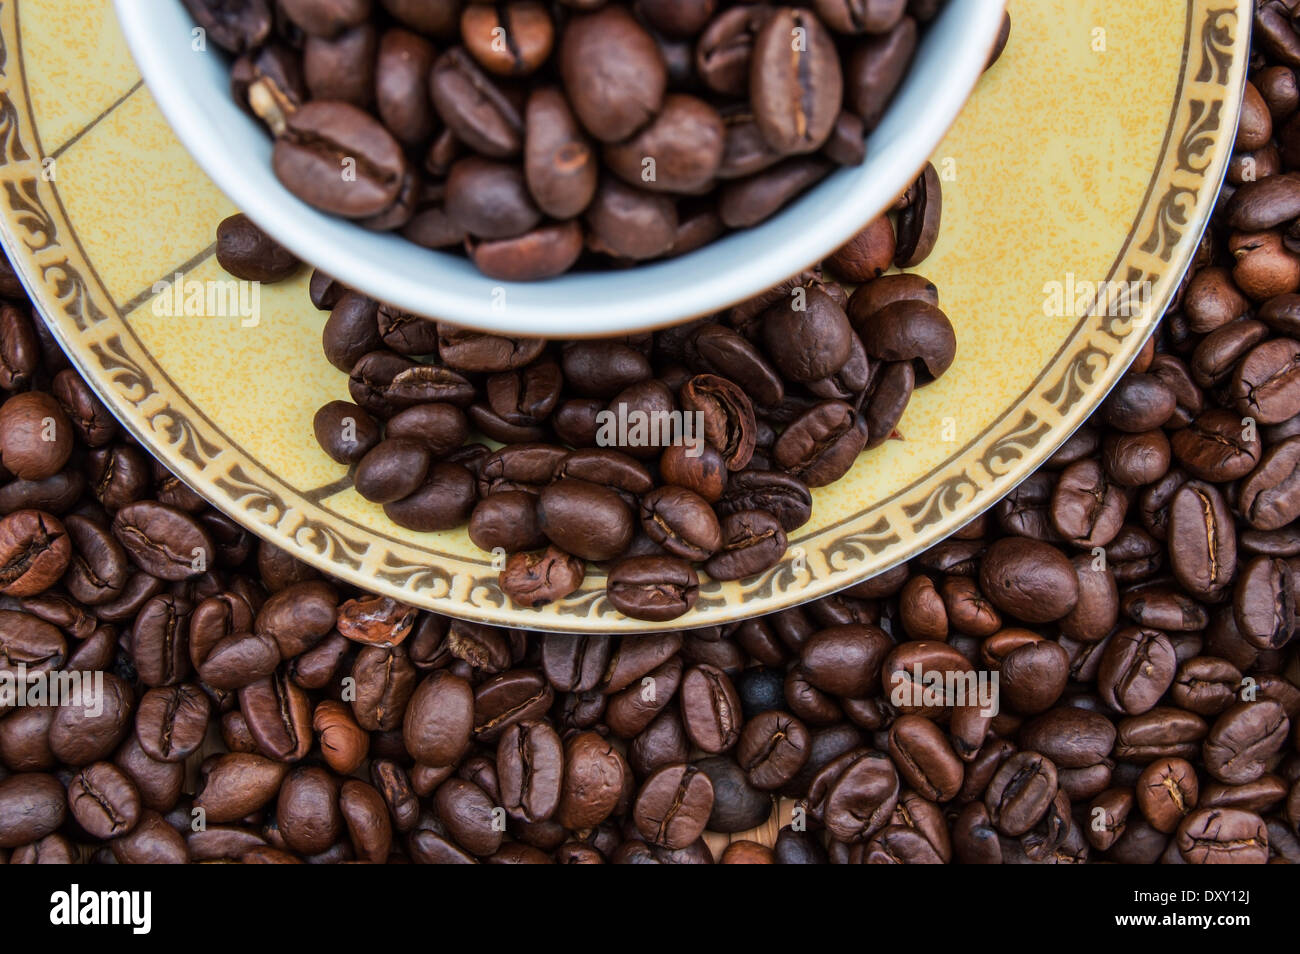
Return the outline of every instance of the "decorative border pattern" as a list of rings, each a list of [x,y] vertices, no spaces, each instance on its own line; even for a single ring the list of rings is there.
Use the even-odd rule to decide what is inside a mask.
[[[0,3],[0,230],[12,259],[56,336],[81,372],[134,435],[223,511],[258,534],[337,577],[433,610],[495,624],[567,632],[643,632],[722,623],[820,597],[915,556],[995,503],[1051,454],[1088,416],[1136,354],[1179,284],[1216,199],[1234,133],[1245,74],[1250,0],[1187,0],[1187,49],[1162,155],[1142,207],[1107,279],[1151,283],[1152,295],[1138,318],[1085,316],[1021,402],[926,477],[849,520],[792,539],[787,560],[758,577],[738,583],[704,582],[692,616],[663,626],[624,619],[606,602],[602,573],[592,571],[578,594],[538,612],[510,607],[488,562],[433,554],[346,522],[286,485],[237,448],[176,389],[131,331],[81,247],[54,185],[43,178],[43,157],[23,71],[18,0]]]

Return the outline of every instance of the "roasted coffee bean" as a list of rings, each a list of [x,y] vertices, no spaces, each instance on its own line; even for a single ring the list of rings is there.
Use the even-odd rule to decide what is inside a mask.
[[[480,69],[463,48],[455,47],[440,56],[435,63],[429,79],[432,101],[438,114],[458,140],[484,155],[493,158],[507,158],[517,155],[522,145],[523,121],[515,104]]]
[[[1114,635],[1106,645],[1097,679],[1103,698],[1112,706],[1131,715],[1141,714],[1153,708],[1173,682],[1177,667],[1173,648],[1166,635],[1157,631],[1126,627]]]
[[[539,223],[541,215],[528,194],[522,170],[511,164],[475,157],[469,157],[455,162],[449,173],[446,185],[446,211],[458,227],[477,237],[490,240],[512,238],[529,231]]]
[[[1266,863],[1268,856],[1268,832],[1257,814],[1236,809],[1202,808],[1189,813],[1178,827],[1176,843],[1183,860],[1189,864]]]
[[[135,706],[135,694],[129,684],[111,673],[103,673],[103,689],[98,702],[90,707],[75,697],[62,701],[50,726],[48,738],[51,752],[62,762],[75,766],[81,766],[108,757],[129,731]]]
[[[895,720],[889,731],[889,751],[903,779],[922,796],[933,801],[943,802],[952,799],[960,790],[963,778],[963,767],[941,730],[931,721],[920,716],[904,715]]]
[[[486,496],[475,507],[469,523],[468,532],[472,541],[483,550],[491,551],[499,547],[509,553],[545,546],[545,537],[537,523],[536,512],[536,496],[522,491],[503,491]]]
[[[315,579],[289,585],[273,594],[261,607],[256,615],[255,632],[270,637],[279,647],[283,658],[291,658],[312,647],[333,630],[337,620],[338,595],[330,584]]]
[[[816,405],[790,423],[773,447],[775,463],[810,487],[824,486],[833,483],[849,471],[867,442],[867,424],[849,405],[839,401],[828,401]]]
[[[744,5],[721,11],[705,28],[697,44],[695,58],[695,68],[702,81],[714,92],[733,97],[744,96],[749,90],[752,54],[755,38],[771,14],[771,9],[760,5]]]
[[[773,567],[783,558],[787,547],[786,535],[777,519],[767,511],[736,511],[721,520],[722,548],[705,563],[705,570],[712,578],[720,580],[736,580],[755,575]]]
[[[577,116],[589,133],[602,142],[615,142],[624,139],[647,124],[662,106],[666,82],[666,66],[653,39],[622,7],[610,6],[593,13],[579,13],[564,27],[559,50],[559,66],[568,98]]]
[[[859,749],[832,760],[814,779],[809,791],[809,797],[822,804],[822,819],[828,831],[839,841],[850,843],[865,842],[886,825],[898,802],[899,790],[899,777],[890,759],[883,753]],[[825,789],[818,783],[824,778]]]
[[[743,832],[762,824],[768,819],[772,811],[772,800],[770,795],[755,788],[747,781],[745,773],[733,759],[727,756],[716,756],[697,760],[693,766],[708,777],[713,786],[714,801],[708,822],[708,830],[725,833]]]
[[[0,780],[0,842],[0,848],[12,848],[37,841],[54,832],[63,824],[67,811],[67,800],[63,787],[53,775],[34,773],[19,773]]]
[[[707,775],[690,765],[670,765],[657,770],[648,777],[636,796],[633,813],[637,830],[649,842],[673,850],[684,848],[694,842],[703,832],[713,808],[714,794],[712,783]]]
[[[1261,450],[1258,438],[1242,425],[1239,416],[1224,410],[1211,410],[1201,415],[1186,428],[1176,432],[1171,439],[1171,448],[1180,465],[1195,478],[1212,481],[1226,481],[1241,477],[1253,470],[1260,458]]]
[[[833,40],[818,18],[805,10],[782,8],[773,12],[754,38],[750,72],[750,88],[755,118],[764,137],[771,146],[783,155],[815,151],[825,142],[839,113],[843,95],[843,80]],[[799,36],[802,40],[791,55],[791,36]]]
[[[360,407],[350,402],[334,401],[325,405],[316,413],[313,424],[316,440],[327,455],[340,464],[354,464],[364,458],[381,440],[380,427],[373,417]]]
[[[37,510],[19,510],[0,519],[0,593],[15,597],[25,597],[43,593],[58,582],[72,559],[73,544],[62,522],[51,515]]]
[[[430,466],[425,481],[412,494],[384,505],[384,513],[398,525],[420,532],[430,532],[449,529],[463,525],[472,513],[476,497],[474,475],[462,465],[446,462],[435,462]]]
[[[508,558],[500,576],[499,586],[515,605],[536,608],[566,597],[579,589],[585,577],[585,566],[581,560],[554,546],[549,546],[542,554],[515,552]]]
[[[545,722],[523,722],[509,726],[498,741],[497,770],[504,807],[513,818],[531,823],[545,822],[558,810],[564,767],[564,752],[558,733]]]
[[[367,354],[381,350],[384,343],[379,333],[377,319],[379,304],[368,297],[351,292],[344,292],[334,306],[322,332],[322,344],[326,358],[339,370],[350,372]]]
[[[309,751],[312,741],[310,703],[305,691],[292,682],[281,671],[238,690],[239,707],[247,724],[247,730],[258,750],[270,758],[289,762],[301,760]]]
[[[374,95],[376,110],[385,127],[402,143],[409,147],[417,147],[429,140],[435,130],[435,120],[427,82],[436,54],[433,45],[425,38],[407,30],[392,28],[384,31],[379,40],[374,69],[375,82]]]
[[[74,439],[73,426],[55,398],[41,391],[30,391],[10,396],[0,407],[0,462],[6,470],[19,479],[37,481],[44,480],[57,474],[67,463],[73,449]]]
[[[906,208],[899,212],[897,246],[893,263],[901,268],[915,267],[929,257],[937,242],[942,217],[942,194],[939,174],[932,164],[928,163],[908,194],[914,193]]]
[[[418,674],[403,645],[390,649],[368,645],[357,654],[352,670],[352,676],[356,685],[356,697],[352,702],[353,714],[361,727],[371,732],[396,730],[401,724],[409,700],[416,687]]]
[[[787,159],[767,169],[723,185],[718,194],[718,214],[725,225],[731,228],[747,228],[759,224],[831,172],[834,167],[828,162],[817,157],[805,156]]]
[[[1108,481],[1102,467],[1095,460],[1087,459],[1069,465],[1060,475],[1054,494],[1051,511],[1053,524],[1062,537],[1077,547],[1089,549],[1107,545],[1119,531],[1129,504],[1128,497],[1123,490]]]
[[[157,762],[172,763],[182,762],[202,744],[208,725],[210,706],[208,699],[197,687],[188,684],[151,689],[142,696],[136,715],[135,734],[143,752]]]
[[[699,583],[697,574],[687,561],[669,557],[644,556],[626,558],[616,563],[609,573],[607,585],[607,597],[613,606],[627,616],[654,622],[661,622],[679,617],[690,610],[698,597]]]
[[[617,807],[625,787],[630,787],[631,771],[621,753],[595,732],[578,732],[565,742],[564,757],[564,778],[556,820],[569,829],[591,829],[604,822]]]
[[[1024,714],[1034,714],[1047,710],[1061,697],[1069,677],[1069,660],[1067,652],[1058,644],[1049,640],[1041,640],[1016,647],[1001,660],[1000,692],[1013,709]]]
[[[132,560],[140,569],[164,580],[181,581],[203,574],[215,557],[215,547],[208,532],[189,515],[175,508],[152,501],[140,501],[125,506],[118,510],[113,522],[113,533]]]
[[[684,675],[681,687],[681,706],[683,723],[687,734],[696,746],[711,754],[721,753],[733,747],[739,739],[742,719],[739,699],[730,678],[715,666],[692,666]]]
[[[696,193],[710,188],[724,157],[724,127],[722,119],[714,108],[696,97],[672,92],[666,96],[658,113],[646,126],[627,140],[607,145],[604,151],[605,162],[615,174],[631,185],[653,192]]]
[[[70,781],[67,794],[70,812],[79,825],[93,837],[103,839],[115,838],[129,833],[139,820],[141,806],[139,790],[126,774],[110,762],[97,762],[81,769]]]
[[[383,126],[357,107],[343,102],[320,101],[307,103],[287,117],[285,134],[277,139],[272,160],[275,173],[282,183],[299,198],[318,209],[350,219],[362,219],[388,211],[398,200],[410,172],[399,144]],[[355,157],[355,176],[350,179],[340,175],[339,157]]]
[[[468,747],[474,721],[474,695],[469,683],[447,671],[440,670],[427,677],[420,683],[406,708],[403,735],[406,748],[420,763],[435,767],[453,765]]]
[[[539,529],[560,549],[577,557],[594,561],[614,559],[626,549],[634,531],[633,515],[625,502],[613,490],[582,480],[565,477],[543,490],[538,499],[537,516]]]
[[[1185,483],[1175,494],[1170,504],[1168,537],[1171,568],[1180,584],[1194,597],[1215,602],[1231,583],[1235,572],[1236,556],[1236,537],[1232,516],[1221,494],[1213,485],[1198,480]]]
[[[913,365],[918,386],[922,386],[942,376],[954,360],[956,349],[955,333],[946,315],[936,307],[920,299],[904,299],[884,306],[857,323],[856,327],[868,356],[875,359],[892,362],[906,361]]]
[[[1005,538],[994,543],[981,561],[980,580],[982,591],[1004,612],[1030,623],[1042,623],[1062,618],[1076,608],[1079,590],[1075,572],[1064,554],[1048,544],[1026,539]]]
[[[531,92],[525,112],[524,171],[530,194],[543,212],[558,219],[573,218],[586,208],[595,192],[598,173],[595,154],[579,127],[571,109],[561,92],[553,88],[543,88]]]
[[[1238,630],[1247,641],[1261,649],[1280,649],[1293,638],[1300,617],[1297,613],[1295,589],[1297,578],[1285,561],[1260,556],[1253,559],[1245,566],[1236,584],[1234,599],[1234,612]]]
[[[1199,794],[1199,787],[1194,768],[1186,759],[1166,758],[1150,763],[1139,777],[1136,788],[1137,805],[1150,824],[1158,830],[1167,834],[1173,832],[1190,812],[1196,808]]]
[[[347,776],[357,770],[365,760],[368,753],[370,737],[354,720],[347,705],[333,700],[325,700],[318,704],[313,715],[313,729],[319,737],[322,755],[329,767],[341,775]]]
[[[721,529],[713,510],[705,499],[687,489],[669,485],[653,491],[641,498],[641,525],[651,539],[673,555],[695,561],[706,560],[722,547]]]
[[[92,448],[102,447],[112,442],[118,434],[119,430],[116,420],[83,379],[73,369],[64,369],[55,376],[52,385],[53,394],[75,429],[81,442]],[[0,336],[3,334],[3,318],[0,316]],[[3,342],[0,338],[0,354],[3,350]]]
[[[861,118],[867,130],[871,131],[879,124],[888,103],[897,89],[910,64],[918,42],[917,21],[910,16],[903,16],[889,31],[862,41],[855,46],[845,66],[844,97],[846,105]]]
[[[737,744],[736,757],[750,784],[757,789],[768,791],[780,788],[792,780],[808,762],[812,753],[812,738],[803,723],[787,713],[771,708],[746,722]]]
[[[774,472],[746,470],[731,475],[723,497],[717,504],[718,513],[724,517],[743,510],[759,510],[773,514],[786,532],[792,532],[807,522],[811,515],[811,496],[806,485],[796,477]]]
[[[217,228],[216,258],[221,267],[237,278],[264,283],[272,283],[288,279],[300,266],[299,260],[263,232],[241,212],[222,221]]]
[[[1206,738],[1204,745],[1205,768],[1216,779],[1227,784],[1243,784],[1259,778],[1267,769],[1267,762],[1285,744],[1290,725],[1284,709],[1278,702],[1266,698],[1251,702],[1238,702],[1219,715]]]
[[[1057,792],[1057,768],[1049,759],[1035,752],[1025,751],[1014,755],[1003,763],[989,784],[984,800],[991,821],[1002,834],[1015,838],[1029,831],[1042,817]]]

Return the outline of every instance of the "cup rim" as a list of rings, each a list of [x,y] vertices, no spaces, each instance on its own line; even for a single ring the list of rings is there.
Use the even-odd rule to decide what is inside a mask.
[[[717,312],[756,295],[823,260],[891,205],[925,166],[963,108],[985,68],[1002,23],[1006,0],[952,0],[929,28],[908,73],[879,126],[868,139],[867,159],[858,166],[839,168],[760,225],[730,233],[689,254],[621,270],[570,273],[540,282],[506,282],[485,277],[463,256],[422,248],[394,233],[372,232],[309,207],[281,185],[270,167],[271,140],[261,123],[238,107],[231,96],[224,54],[194,63],[188,41],[193,22],[181,3],[158,4],[157,0],[114,0],[117,15],[135,62],[167,122],[199,167],[243,213],[299,258],[355,290],[407,312],[495,334],[551,338],[609,337],[666,327]],[[174,38],[164,44],[159,36],[184,28],[184,43]]]

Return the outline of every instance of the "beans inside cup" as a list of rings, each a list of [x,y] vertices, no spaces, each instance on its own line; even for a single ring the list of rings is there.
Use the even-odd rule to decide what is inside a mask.
[[[274,136],[273,173],[290,192],[313,207],[372,230],[396,232],[424,248],[460,250],[490,278],[519,281],[546,279],[573,269],[619,268],[694,251],[729,231],[759,224],[838,167],[863,162],[866,142],[904,79],[927,26],[943,10],[944,0],[830,0],[803,7],[719,4],[712,0],[610,2],[514,0],[494,4],[441,0],[416,3],[362,0],[181,0],[205,35],[230,55],[231,95]],[[913,247],[923,214],[903,242]]]

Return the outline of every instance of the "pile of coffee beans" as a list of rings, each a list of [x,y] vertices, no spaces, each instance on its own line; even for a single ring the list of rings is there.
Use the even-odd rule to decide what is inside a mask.
[[[723,627],[624,638],[528,633],[453,620],[351,589],[256,541],[161,468],[117,425],[34,319],[11,272],[0,266],[0,799],[0,862],[741,863],[1202,863],[1300,861],[1300,688],[1295,637],[1300,548],[1299,418],[1292,409],[1300,378],[1263,361],[1277,348],[1296,350],[1270,301],[1252,303],[1221,264],[1237,235],[1221,217],[1175,311],[1095,418],[1010,498],[910,564],[811,604]],[[1247,411],[1261,416],[1249,438],[1236,426]],[[73,674],[93,696],[66,697]],[[1218,334],[1246,324],[1249,337]]]
[[[883,274],[895,263],[915,264],[929,255],[938,233],[941,203],[938,177],[930,166],[902,201],[894,223],[887,215],[872,223],[827,262],[719,315],[659,332],[612,339],[560,342],[492,336],[404,314],[315,273],[311,285],[312,302],[331,313],[322,333],[325,355],[348,376],[351,401],[330,401],[314,417],[315,437],[328,456],[348,467],[356,490],[400,526],[425,533],[467,526],[472,542],[504,559],[499,585],[517,606],[536,608],[569,595],[583,583],[587,561],[605,566],[608,601],[625,616],[661,622],[687,614],[698,596],[698,565],[715,580],[739,580],[766,571],[783,559],[789,535],[811,517],[811,489],[831,484],[848,472],[862,451],[890,439],[914,390],[940,377],[954,360],[957,339],[932,283],[914,273]],[[239,243],[251,256],[247,269],[238,254],[222,257],[224,267],[241,276],[253,274],[266,256],[266,240]],[[254,227],[241,217],[222,229],[239,234]],[[838,279],[860,283],[851,296]],[[493,450],[470,436],[501,444]]]
[[[183,0],[210,40],[234,56],[230,77],[235,100],[266,123],[274,136],[273,169],[287,190],[316,208],[434,249],[461,248],[484,274],[503,280],[537,280],[566,272],[586,254],[590,267],[622,266],[693,251],[732,229],[753,227],[839,166],[864,159],[864,137],[876,127],[908,70],[924,26],[942,11],[945,0],[819,0],[809,8],[694,0],[468,2],[445,0]]]

